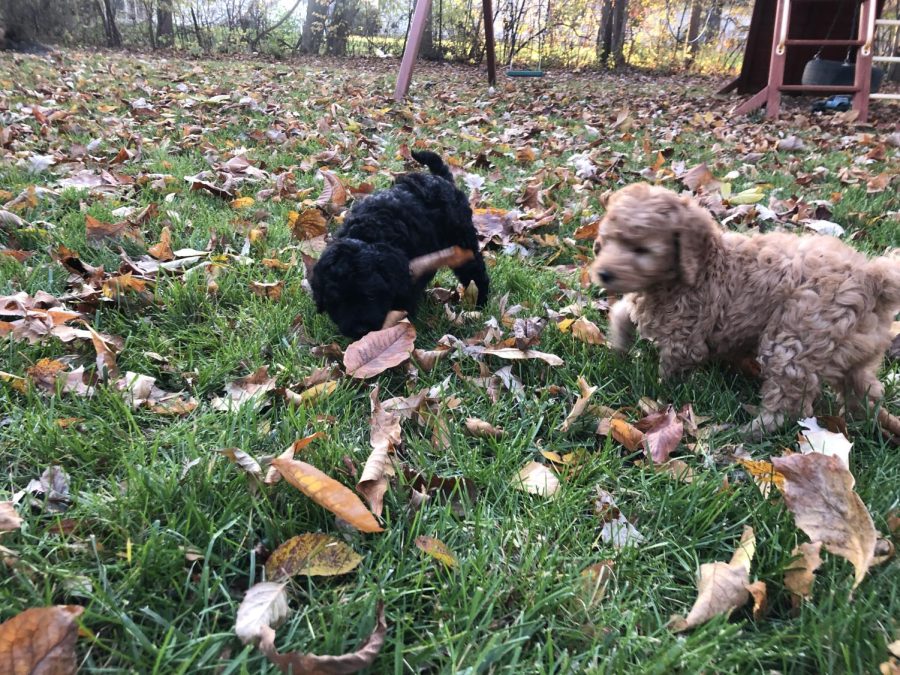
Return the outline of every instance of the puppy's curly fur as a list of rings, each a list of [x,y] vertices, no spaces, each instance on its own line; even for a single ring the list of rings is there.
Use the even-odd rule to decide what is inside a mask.
[[[635,183],[612,195],[596,241],[592,277],[611,292],[627,294],[610,310],[611,342],[620,350],[628,350],[634,336],[634,323],[642,336],[655,340],[660,352],[660,375],[665,378],[710,359],[754,352],[763,377],[760,415],[742,431],[753,438],[784,425],[787,415],[809,416],[823,384],[830,384],[848,407],[880,400],[885,390],[876,373],[890,341],[890,326],[900,307],[900,260],[889,256],[870,260],[834,237],[777,233],[749,236],[722,231],[706,210],[664,188]],[[900,421],[884,412],[880,419],[894,435],[900,433]]]
[[[374,194],[355,204],[314,268],[310,282],[318,312],[327,312],[343,334],[356,339],[370,331],[380,329],[389,311],[402,310],[413,316],[423,291],[435,274],[431,272],[415,279],[410,276],[409,264],[411,259],[455,245],[473,251],[475,258],[452,271],[464,286],[474,281],[478,289],[478,306],[486,302],[489,290],[489,278],[479,249],[470,206],[464,193],[456,187],[451,173],[439,156],[431,151],[412,152],[416,161],[428,167],[431,173],[411,173],[400,176],[391,188]]]

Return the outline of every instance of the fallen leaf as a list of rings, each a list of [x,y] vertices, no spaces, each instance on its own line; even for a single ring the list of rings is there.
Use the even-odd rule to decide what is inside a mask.
[[[798,448],[802,454],[818,453],[828,456],[834,456],[839,459],[845,468],[849,469],[849,454],[853,444],[841,433],[837,433],[821,428],[815,417],[799,420],[799,424],[804,430],[800,436]]]
[[[268,377],[268,366],[262,366],[253,373],[225,386],[226,396],[214,399],[211,404],[214,409],[222,411],[228,411],[235,410],[247,404],[257,409],[261,407],[265,401],[265,394],[275,388],[275,378]]]
[[[295,441],[282,452],[278,457],[282,459],[292,460],[295,454],[307,446],[316,439],[325,437],[324,432],[317,432],[309,436]],[[281,474],[270,462],[263,482],[268,485],[274,485],[282,479]]]
[[[795,135],[790,135],[782,139],[779,139],[776,144],[776,149],[782,151],[795,151],[803,149],[806,147],[802,139],[801,139]]]
[[[693,192],[697,192],[698,188],[709,186],[711,190],[718,188],[719,184],[715,177],[709,169],[706,163],[701,163],[688,170],[681,178],[682,183]]]
[[[465,422],[465,428],[470,435],[475,437],[490,438],[500,438],[505,434],[504,430],[500,429],[481,419],[469,417]]]
[[[582,416],[587,408],[590,399],[597,389],[597,387],[588,385],[587,381],[581,376],[579,376],[577,382],[579,389],[579,395],[573,407],[559,428],[560,431],[567,432],[570,428],[573,422]]]
[[[90,215],[85,215],[86,241],[96,243],[105,239],[125,236],[138,241],[142,240],[140,233],[128,220],[123,220],[116,223],[106,223],[98,220]]]
[[[344,355],[344,364],[347,374],[358,379],[366,379],[374,376],[409,359],[416,337],[416,330],[411,323],[405,321],[384,330],[372,331],[359,340],[349,345]]]
[[[337,213],[345,206],[347,199],[346,189],[337,175],[328,170],[320,169],[319,172],[322,176],[325,182],[325,187],[319,197],[316,201],[316,205],[326,209],[332,213]]]
[[[658,464],[654,463],[654,467],[659,471],[670,474],[677,481],[685,483],[693,483],[694,475],[693,469],[688,464],[681,460],[677,459],[672,459],[662,464]]]
[[[641,447],[645,434],[622,418],[614,417],[609,420],[609,434],[617,441],[626,447],[629,451],[634,452]]]
[[[563,366],[565,361],[556,355],[535,350],[522,350],[512,347],[485,347],[471,346],[466,350],[478,354],[485,354],[508,360],[527,360],[538,359],[547,363],[552,366]]]
[[[434,272],[442,267],[457,268],[470,261],[474,258],[474,251],[454,246],[414,258],[409,262],[410,275],[415,280],[429,273]]]
[[[784,477],[775,467],[771,462],[762,460],[757,460],[738,458],[737,462],[742,465],[753,478],[764,498],[768,498],[773,484],[783,491]]]
[[[643,541],[644,537],[625,517],[618,508],[611,494],[598,487],[596,491],[597,496],[594,505],[595,514],[600,518],[602,524],[601,531],[601,539],[619,550],[627,546],[637,546]]]
[[[605,337],[596,324],[582,316],[570,324],[573,337],[585,343],[595,345],[601,345],[606,343]]]
[[[118,372],[115,354],[104,339],[89,326],[87,326],[96,354],[97,373],[101,380],[108,381],[114,378],[118,377]]]
[[[334,393],[337,389],[338,383],[332,379],[312,386],[301,392],[299,394],[289,389],[284,390],[285,399],[290,403],[296,405],[306,405],[327,397]]]
[[[16,675],[75,675],[79,662],[75,649],[78,633],[77,619],[83,612],[84,607],[69,605],[58,605],[45,607],[30,608],[0,624],[0,672]]]
[[[168,261],[174,259],[174,254],[171,245],[171,229],[167,226],[161,230],[160,238],[160,242],[151,246],[148,250],[149,255],[158,260],[163,261]]]
[[[303,241],[316,238],[325,234],[327,230],[327,221],[318,208],[309,208],[299,213],[293,211],[289,213],[288,222],[295,240]]]
[[[351,490],[311,465],[301,461],[277,458],[271,463],[282,475],[284,479],[311,499],[347,522],[360,531],[372,533],[384,531],[372,514]]]
[[[754,621],[758,621],[765,615],[768,606],[767,587],[764,581],[758,580],[754,582],[746,585],[746,589],[750,594],[754,601],[752,611],[752,616]]]
[[[238,209],[245,208],[253,205],[256,201],[251,197],[241,197],[231,201],[230,204],[233,208]]]
[[[339,656],[321,656],[296,652],[280,654],[274,645],[275,631],[265,626],[259,648],[283,673],[314,675],[344,675],[357,672],[371,665],[383,646],[387,630],[383,602],[379,602],[376,611],[377,616],[374,630],[362,645],[354,652]]]
[[[263,636],[263,628],[277,627],[290,613],[285,592],[286,583],[262,582],[254,585],[248,589],[238,609],[236,617],[235,633],[244,644],[256,642]]]
[[[698,596],[687,617],[673,616],[669,624],[670,628],[677,633],[688,630],[708,621],[718,615],[728,615],[735,609],[744,605],[751,595],[747,588],[750,584],[749,577],[751,562],[755,552],[755,537],[752,527],[745,526],[741,541],[730,562],[704,563],[700,568],[698,584]]]
[[[258,480],[262,480],[262,468],[255,458],[248,453],[238,448],[233,447],[221,449],[217,451],[239,467],[253,479]]]
[[[534,461],[532,461],[527,464],[517,473],[513,483],[515,487],[529,493],[551,498],[556,494],[560,486],[559,480],[554,472],[546,466]]]
[[[782,489],[787,507],[794,515],[796,525],[808,535],[812,541],[821,541],[828,551],[845,558],[853,564],[856,572],[853,589],[860,584],[874,560],[877,535],[872,519],[861,499],[853,490],[855,479],[837,457],[814,453],[806,455],[799,454],[773,459],[774,468],[785,477]]]
[[[249,286],[251,290],[255,295],[275,301],[280,300],[284,285],[284,281],[281,280],[276,282],[251,282]]]
[[[800,599],[805,600],[811,597],[813,584],[815,580],[815,572],[822,564],[820,553],[822,545],[821,541],[802,543],[793,549],[791,555],[796,558],[784,572],[784,585],[789,591]]]
[[[366,499],[372,512],[380,518],[383,508],[383,498],[388,486],[387,476],[391,473],[388,469],[389,465],[389,456],[402,442],[399,413],[384,409],[378,398],[379,387],[375,386],[370,394],[371,415],[370,422],[370,442],[372,450],[367,460],[356,488]]]
[[[456,567],[458,564],[458,560],[451,550],[440,540],[432,537],[424,536],[418,536],[415,540],[415,546],[428,555],[442,563],[447,567]]]
[[[318,576],[333,576],[346,574],[356,568],[363,558],[348,544],[330,535],[319,533],[305,533],[291,538],[276,548],[268,558],[265,565],[267,579],[286,579],[297,575]]]
[[[607,588],[613,576],[614,568],[614,560],[604,560],[591,565],[584,569],[580,574],[583,590],[584,605],[587,610],[591,610],[597,606],[605,596]]]
[[[20,527],[22,520],[16,511],[13,502],[0,502],[0,533],[16,530]]]
[[[641,420],[635,427],[644,432],[643,443],[646,455],[655,463],[663,464],[669,461],[669,455],[680,443],[683,433],[683,424],[672,405],[669,405],[665,411],[651,414]]]

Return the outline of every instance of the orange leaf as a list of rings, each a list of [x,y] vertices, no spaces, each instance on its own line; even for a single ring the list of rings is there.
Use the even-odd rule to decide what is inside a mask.
[[[300,461],[277,458],[271,463],[288,482],[318,504],[349,523],[360,531],[373,533],[384,531],[370,511],[366,509],[360,499],[348,488],[311,465]]]
[[[643,433],[625,420],[616,418],[610,419],[610,433],[614,439],[621,443],[630,451],[633,452],[639,448],[643,440]]]
[[[148,249],[148,253],[154,258],[161,261],[171,261],[174,257],[171,245],[171,229],[167,226],[162,229],[159,243],[155,244]]]
[[[344,356],[344,364],[347,374],[355,378],[366,379],[376,375],[407,360],[413,349],[417,331],[411,323],[404,321],[386,329],[368,333],[364,337],[348,346]]]
[[[78,663],[74,647],[78,636],[77,618],[83,611],[83,607],[68,605],[59,605],[28,609],[0,625],[0,672],[12,674],[43,673],[50,675],[75,675]]]
[[[318,208],[309,208],[300,213],[292,211],[289,214],[288,222],[294,237],[301,241],[315,238],[324,235],[327,229],[327,222]]]
[[[333,212],[339,211],[346,203],[347,199],[346,190],[338,176],[329,170],[320,169],[320,172],[325,182],[325,188],[316,202],[317,205]]]

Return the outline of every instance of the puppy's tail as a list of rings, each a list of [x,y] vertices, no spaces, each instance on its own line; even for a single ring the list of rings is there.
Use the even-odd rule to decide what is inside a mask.
[[[871,260],[869,264],[869,271],[875,277],[879,287],[877,301],[879,308],[896,311],[900,311],[900,249],[889,256],[881,257]]]
[[[443,178],[449,182],[454,183],[454,179],[448,167],[443,161],[440,156],[433,152],[429,151],[413,151],[411,154],[417,162],[427,167],[433,175]]]

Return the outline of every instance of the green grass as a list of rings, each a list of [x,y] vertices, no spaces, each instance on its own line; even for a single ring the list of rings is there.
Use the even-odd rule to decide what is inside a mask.
[[[631,182],[664,150],[668,164],[707,161],[718,177],[738,169],[735,191],[763,182],[767,193],[813,201],[841,193],[830,218],[844,225],[856,246],[873,253],[900,245],[897,191],[866,194],[865,183],[846,185],[837,174],[844,166],[897,174],[898,150],[890,146],[873,164],[854,164],[872,146],[851,127],[830,122],[726,120],[727,101],[713,97],[713,81],[559,74],[536,81],[503,83],[491,95],[477,69],[447,66],[418,69],[410,106],[392,104],[393,63],[311,61],[288,65],[235,61],[192,62],[69,52],[54,62],[0,55],[0,111],[36,103],[73,113],[43,136],[35,119],[17,122],[17,138],[0,159],[0,187],[15,195],[30,185],[51,187],[56,177],[15,167],[17,159],[104,138],[99,154],[107,159],[138,133],[144,157],[115,167],[126,174],[169,173],[176,178],[164,193],[145,186],[96,198],[70,189],[20,213],[34,226],[25,231],[3,228],[0,243],[36,251],[24,264],[0,257],[0,294],[65,290],[66,271],[49,256],[60,243],[76,250],[87,263],[117,269],[118,244],[95,247],[85,242],[84,213],[111,222],[114,208],[158,203],[161,213],[142,229],[149,245],[168,223],[175,248],[204,248],[212,233],[236,253],[245,239],[234,222],[263,208],[269,236],[251,248],[249,265],[229,263],[209,296],[203,275],[160,278],[150,306],[106,304],[88,319],[96,330],[126,338],[118,367],[156,377],[164,390],[188,390],[201,404],[190,416],[169,418],[130,408],[117,392],[101,387],[94,398],[22,394],[0,384],[0,456],[7,468],[0,482],[1,502],[56,463],[71,476],[72,506],[61,515],[21,506],[24,525],[0,541],[19,558],[0,574],[0,621],[34,605],[73,603],[85,606],[78,652],[84,673],[242,673],[267,671],[265,657],[233,636],[235,614],[246,589],[263,578],[264,554],[295,534],[323,531],[342,537],[365,557],[357,570],[340,578],[295,578],[288,587],[292,614],[276,635],[279,649],[339,654],[352,649],[372,630],[376,600],[384,599],[390,631],[372,672],[509,673],[876,672],[896,634],[900,605],[896,560],[873,569],[850,601],[852,570],[845,561],[827,554],[811,600],[794,613],[781,579],[795,545],[805,540],[779,498],[767,501],[736,467],[717,467],[683,450],[697,477],[687,485],[641,466],[617,442],[595,436],[593,420],[557,431],[576,397],[578,375],[599,388],[593,400],[612,407],[635,406],[642,395],[684,405],[720,424],[747,421],[741,404],[756,402],[756,384],[712,364],[670,384],[657,382],[654,349],[646,344],[625,359],[548,327],[539,348],[564,358],[563,368],[531,362],[512,365],[526,392],[521,400],[504,390],[495,406],[483,391],[452,374],[478,375],[474,360],[452,356],[410,382],[401,370],[380,375],[383,399],[443,383],[463,404],[445,413],[452,433],[450,449],[435,450],[428,429],[404,422],[404,460],[425,475],[467,476],[479,491],[463,513],[440,501],[413,512],[402,480],[386,493],[383,534],[364,535],[339,528],[332,516],[284,483],[252,495],[245,476],[214,450],[238,446],[257,457],[279,453],[295,439],[322,430],[326,437],[303,451],[301,458],[352,486],[342,471],[345,454],[361,469],[368,453],[369,383],[341,379],[336,394],[299,409],[275,399],[261,411],[215,412],[208,403],[230,382],[266,364],[282,386],[294,386],[323,362],[290,329],[299,314],[313,343],[346,343],[303,291],[301,266],[278,272],[261,266],[262,257],[291,258],[287,214],[298,202],[262,200],[241,213],[209,194],[188,191],[182,177],[209,168],[203,153],[245,146],[255,166],[298,166],[323,150],[337,148],[345,182],[389,185],[389,171],[401,171],[398,147],[420,140],[465,164],[488,151],[493,169],[467,168],[486,177],[484,205],[511,209],[526,182],[538,173],[550,201],[574,214],[542,230],[563,240],[582,222],[600,213],[601,192]],[[695,576],[700,563],[729,559],[746,524],[754,527],[759,545],[751,576],[769,584],[769,614],[755,622],[746,607],[680,636],[665,628],[671,614],[686,613],[696,596]],[[562,290],[578,288],[578,277],[547,266],[583,264],[591,242],[533,245],[526,260],[490,250],[493,298],[485,313],[495,316],[504,293],[530,317],[571,303]],[[863,420],[850,425],[857,490],[882,533],[899,498],[900,458]],[[522,493],[511,484],[516,471],[546,449],[566,452],[587,449],[590,457],[552,502]],[[20,376],[40,358],[71,355],[91,369],[94,355],[89,342],[13,343],[3,343],[3,370]],[[592,498],[599,485],[646,537],[642,547],[616,551],[602,541]],[[594,155],[602,170],[621,152],[621,160],[593,190],[574,190],[574,181],[557,172],[573,153],[590,150],[586,124],[601,130]],[[471,336],[482,325],[453,326],[433,301],[417,319],[417,347],[431,349],[442,335]],[[182,109],[177,83],[186,83],[192,96],[256,92],[272,115],[209,103]],[[579,574],[586,566],[613,557],[616,575],[603,601],[586,608]],[[418,535],[438,537],[459,556],[459,568],[446,571],[414,548]],[[499,137],[517,126],[531,133],[539,162],[519,165]],[[502,440],[472,439],[461,432],[468,415],[507,429]],[[259,299],[247,289],[250,281],[285,281],[280,302]],[[897,108],[875,104],[873,143],[891,131]],[[793,428],[750,448],[760,459],[792,444]],[[796,131],[808,144],[803,153],[774,152],[774,139]],[[159,110],[153,118],[131,118],[127,103],[142,96]],[[274,124],[296,132],[285,145],[254,138]],[[321,190],[314,170],[294,169],[298,189]],[[794,178],[823,165],[830,170],[826,179],[802,187]],[[203,144],[183,142],[182,125],[204,126]],[[625,106],[636,123],[626,134],[610,125]],[[360,168],[371,154],[382,170],[373,177]],[[62,518],[78,524],[67,536],[53,529]],[[890,383],[887,404],[896,410],[900,391]],[[460,122],[483,114],[490,119],[460,130]],[[198,549],[203,558],[187,563],[184,549]],[[55,420],[70,417],[83,421],[61,429]],[[605,314],[590,309],[587,316],[603,326]],[[125,244],[130,255],[144,253],[141,244]],[[376,147],[360,145],[354,127]],[[241,191],[251,197],[265,182]],[[710,133],[712,119],[726,123]]]

